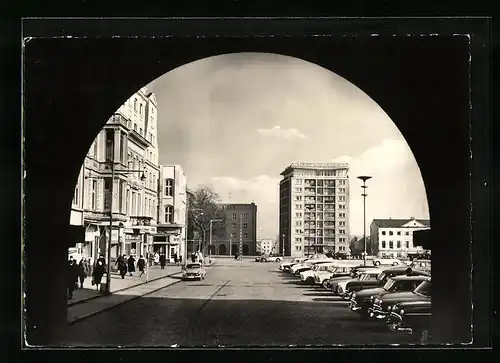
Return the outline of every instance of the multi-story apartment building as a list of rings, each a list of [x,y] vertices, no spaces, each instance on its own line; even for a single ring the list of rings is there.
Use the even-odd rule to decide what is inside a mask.
[[[406,258],[410,254],[417,254],[423,252],[423,246],[414,246],[413,235],[414,231],[426,230],[430,229],[430,220],[417,219],[412,217],[408,219],[374,219],[370,226],[370,238],[372,242],[373,253],[380,257]]]
[[[272,254],[279,254],[277,241],[272,239],[263,239],[259,241],[258,242],[258,248],[260,253],[265,255]]]
[[[154,94],[148,92],[146,88],[141,88],[112,115],[92,144],[86,156],[76,185],[71,214],[71,223],[82,221],[85,228],[85,239],[76,245],[82,256],[92,258],[101,253],[106,254],[107,239],[110,234],[110,213],[112,214],[111,249],[112,260],[120,254],[146,255],[152,245],[152,237],[156,232],[156,223],[158,198],[157,194],[159,173],[158,160],[157,127],[157,104]]]
[[[284,177],[280,183],[279,223],[280,239],[280,251],[284,250],[285,255],[295,257],[317,253],[336,252],[345,253],[349,251],[349,185],[348,172],[349,168],[347,163],[293,163],[280,174]]]
[[[253,203],[248,204],[221,204],[224,210],[225,220],[225,224],[224,228],[220,228],[220,224],[214,222],[213,226],[211,253],[215,255],[233,255],[237,252],[241,255],[256,255],[257,231],[257,205]]]
[[[187,181],[185,173],[180,165],[160,165],[159,206],[157,232],[153,240],[153,247],[155,252],[165,253],[168,260],[173,260],[174,254],[181,256],[186,260],[187,222]]]

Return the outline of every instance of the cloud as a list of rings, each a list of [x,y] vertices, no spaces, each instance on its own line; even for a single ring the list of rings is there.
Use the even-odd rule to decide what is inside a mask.
[[[279,126],[275,126],[269,129],[265,129],[263,128],[257,129],[257,132],[264,136],[269,137],[288,139],[302,139],[306,138],[306,135],[305,135],[296,129],[295,128],[283,129]]]

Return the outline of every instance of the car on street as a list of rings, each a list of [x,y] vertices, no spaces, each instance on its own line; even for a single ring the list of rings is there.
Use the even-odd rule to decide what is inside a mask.
[[[291,267],[290,272],[295,275],[299,275],[300,273],[301,272],[312,269],[314,265],[321,263],[324,263],[333,262],[334,260],[330,258],[325,258],[327,259],[321,259],[309,260],[303,263],[295,265]]]
[[[386,319],[390,313],[393,305],[407,301],[431,301],[431,288],[432,286],[430,277],[424,281],[414,290],[410,292],[399,292],[391,293],[381,296],[376,297],[371,308],[369,308],[369,317],[377,319]]]
[[[420,283],[429,277],[421,275],[419,276],[411,276],[401,275],[389,278],[386,282],[383,287],[381,287],[366,289],[351,293],[350,298],[350,309],[359,313],[363,317],[368,317],[368,311],[376,296],[380,297],[390,293],[408,291],[413,291]]]
[[[290,261],[281,263],[279,267],[279,270],[286,271],[290,270],[291,267],[296,264],[301,263],[308,260],[308,258],[295,258]]]
[[[200,263],[189,263],[184,266],[183,271],[182,277],[187,280],[192,279],[197,279],[202,280],[204,279],[206,275],[206,271],[202,264]]]
[[[351,272],[351,268],[348,266],[342,266],[334,265],[324,270],[320,269],[314,273],[314,284],[321,285],[325,288],[327,288],[327,285],[330,280],[331,279],[339,277],[346,277],[350,276]]]
[[[348,295],[346,295],[346,290],[347,284],[351,282],[352,281],[372,281],[376,280],[379,275],[382,271],[383,270],[375,269],[370,269],[363,272],[357,278],[349,280],[345,280],[338,283],[337,286],[336,290],[334,292],[335,295],[340,296],[347,300],[348,299]]]
[[[337,263],[338,262],[332,261],[331,262],[327,262],[315,264],[310,270],[303,271],[299,273],[301,280],[301,282],[303,282],[307,284],[313,285],[315,281],[314,278],[316,272],[323,271],[327,271],[328,268],[334,268]]]
[[[283,257],[279,256],[267,255],[263,255],[261,256],[257,256],[255,259],[256,262],[281,262],[283,259]]]
[[[375,269],[375,266],[368,266],[364,267],[356,266],[358,267],[351,268],[351,273],[347,275],[342,274],[339,276],[332,276],[328,281],[326,284],[326,289],[330,290],[335,294],[337,289],[338,283],[342,282],[342,281],[355,279],[359,277],[363,272]]]
[[[396,258],[380,258],[376,257],[378,258],[374,258],[372,262],[374,266],[406,266],[406,264],[402,261]]]
[[[427,259],[418,259],[414,260],[407,266],[413,269],[417,269],[425,271],[430,273],[431,271],[431,260]]]
[[[432,305],[431,301],[406,301],[394,305],[386,321],[386,322],[390,329],[397,332],[419,333],[430,328],[432,324]]]
[[[397,267],[393,268],[385,269],[379,274],[375,280],[353,281],[348,283],[345,290],[345,294],[347,295],[353,292],[360,291],[364,289],[369,288],[382,287],[386,283],[388,279],[392,277],[401,275],[414,276],[425,276],[430,277],[430,273],[424,271],[408,268],[410,267]]]

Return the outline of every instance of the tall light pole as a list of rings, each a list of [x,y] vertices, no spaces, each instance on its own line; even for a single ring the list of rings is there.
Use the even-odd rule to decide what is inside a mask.
[[[211,256],[212,238],[212,223],[214,222],[221,221],[221,219],[210,219],[209,224],[210,233],[209,238],[209,263],[211,263]]]
[[[282,249],[283,259],[285,256],[285,234],[283,234],[282,237]]]
[[[357,178],[363,181],[363,186],[362,184],[363,192],[362,194],[363,198],[363,221],[364,241],[364,253],[363,258],[364,262],[364,266],[366,266],[367,243],[366,236],[366,196],[367,198],[366,187],[367,189],[366,182],[367,180],[371,179],[371,176],[358,176]]]

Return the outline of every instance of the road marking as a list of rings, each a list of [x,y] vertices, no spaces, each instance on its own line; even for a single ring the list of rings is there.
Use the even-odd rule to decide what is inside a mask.
[[[208,299],[204,301],[202,305],[198,308],[196,312],[198,313],[207,305],[209,301],[213,299],[213,297],[221,291],[230,281],[231,280],[227,280],[224,284],[219,287]]]

